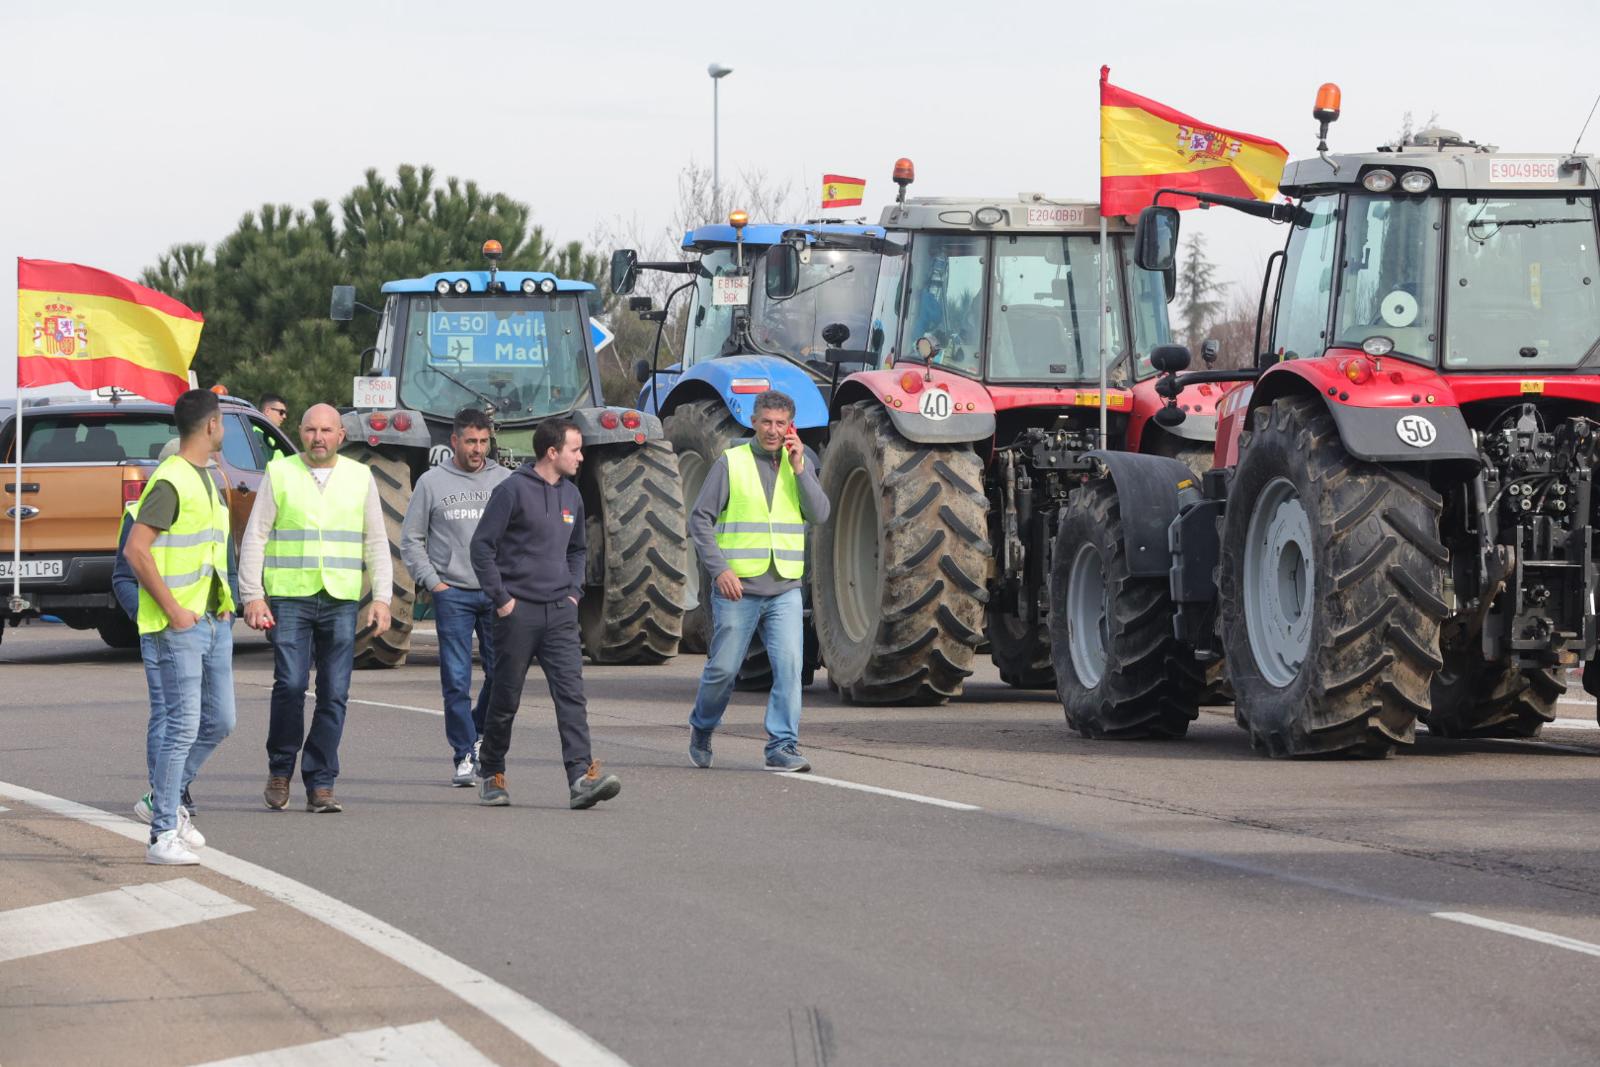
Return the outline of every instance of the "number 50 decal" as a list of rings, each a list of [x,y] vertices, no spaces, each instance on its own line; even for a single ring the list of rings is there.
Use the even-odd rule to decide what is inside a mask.
[[[1396,422],[1396,432],[1401,441],[1410,446],[1418,448],[1427,447],[1433,443],[1437,436],[1436,428],[1430,420],[1420,415],[1405,415]]]
[[[947,390],[934,388],[925,390],[921,396],[919,404],[920,415],[933,420],[943,420],[948,418],[951,412],[951,402]]]

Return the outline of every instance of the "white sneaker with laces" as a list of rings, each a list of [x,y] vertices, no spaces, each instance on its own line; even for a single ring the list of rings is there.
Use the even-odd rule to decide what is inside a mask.
[[[195,853],[189,850],[180,839],[177,830],[169,830],[158,835],[157,839],[147,847],[146,863],[157,865],[198,865],[199,860]]]
[[[468,755],[461,760],[456,767],[452,780],[452,784],[458,787],[469,787],[476,784],[476,765],[473,755]]]
[[[187,847],[191,849],[200,849],[205,847],[206,839],[193,823],[186,808],[180,806],[178,812],[178,823],[177,832],[179,840]]]
[[[137,819],[147,825],[152,822],[154,811],[153,813],[152,793],[143,794],[133,807],[133,813]]]

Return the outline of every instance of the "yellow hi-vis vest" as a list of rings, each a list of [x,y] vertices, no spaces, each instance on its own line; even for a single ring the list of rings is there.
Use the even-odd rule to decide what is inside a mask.
[[[765,574],[770,563],[782,579],[800,579],[804,574],[805,522],[801,510],[797,481],[786,451],[781,454],[772,500],[769,506],[753,450],[748,444],[726,450],[729,485],[728,503],[721,514],[716,532],[717,545],[736,577],[755,578]]]
[[[158,533],[151,546],[151,554],[160,575],[180,607],[204,616],[208,608],[214,581],[219,586],[218,612],[231,612],[235,609],[228,583],[227,542],[230,532],[228,508],[212,481],[181,456],[173,456],[159,464],[139,500],[140,507],[156,483],[166,480],[178,495],[178,512],[172,528]],[[166,630],[171,622],[153,596],[140,585],[136,622],[140,635]]]
[[[304,597],[323,592],[338,600],[359,600],[362,582],[365,509],[372,481],[370,469],[358,462],[340,457],[330,472],[325,488],[320,487],[299,455],[273,460],[266,466],[278,513],[265,545],[263,582],[268,597]]]

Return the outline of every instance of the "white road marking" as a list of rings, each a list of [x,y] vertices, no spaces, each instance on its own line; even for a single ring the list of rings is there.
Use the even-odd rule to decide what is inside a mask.
[[[348,698],[347,703],[410,711],[443,717],[445,713],[441,710],[415,706],[374,701],[362,699]]]
[[[977,811],[982,810],[979,806],[949,800],[826,777],[808,773],[796,774],[791,772],[784,775],[786,780],[806,781],[936,806],[961,811]]]
[[[439,1020],[399,1027],[388,1027],[346,1034],[334,1039],[209,1062],[198,1067],[375,1067],[497,1067],[494,1063]]]
[[[1593,719],[1561,718],[1556,718],[1547,725],[1552,728],[1589,731],[1600,730],[1600,721]]]
[[[252,911],[249,907],[184,877],[168,881],[127,886],[112,891],[0,912],[0,963],[174,928]]]
[[[1452,912],[1432,912],[1432,917],[1482,928],[1593,956],[1600,957],[1600,945],[1542,931],[1538,929],[1481,917],[1470,913]]]
[[[251,887],[347,935],[445,989],[486,1014],[555,1064],[573,1067],[626,1067],[626,1062],[574,1026],[532,1000],[379,919],[293,879],[208,846],[203,857],[204,867]],[[148,828],[133,820],[55,796],[0,781],[0,795],[90,824],[143,844],[148,840]]]

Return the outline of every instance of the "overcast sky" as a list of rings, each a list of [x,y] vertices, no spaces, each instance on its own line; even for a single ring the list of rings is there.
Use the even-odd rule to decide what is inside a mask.
[[[711,60],[735,69],[721,84],[721,159],[724,176],[751,167],[812,190],[827,170],[868,179],[866,212],[874,219],[894,191],[888,175],[897,156],[914,158],[921,195],[1009,195],[1024,190],[1088,199],[1097,196],[1097,75],[1109,63],[1113,82],[1213,123],[1278,139],[1296,158],[1314,150],[1313,95],[1323,80],[1343,86],[1345,114],[1330,136],[1334,150],[1366,149],[1391,137],[1407,111],[1511,150],[1569,150],[1600,88],[1593,52],[1600,31],[1596,0],[1438,4],[1356,0],[1329,5],[1133,0],[1096,4],[994,0],[905,4],[417,3],[278,0],[268,4],[4,0],[0,15],[0,255],[0,302],[14,315],[14,256],[76,261],[133,277],[174,242],[214,242],[263,201],[301,206],[347,193],[367,168],[422,162],[527,202],[553,237],[586,238],[602,219],[631,216],[650,227],[670,220],[679,168],[711,157]],[[1226,212],[1188,213],[1185,226],[1205,232],[1227,278],[1256,291],[1259,266],[1282,232]],[[0,344],[0,383],[15,383],[12,346]],[[1600,120],[1584,146],[1600,152]]]

